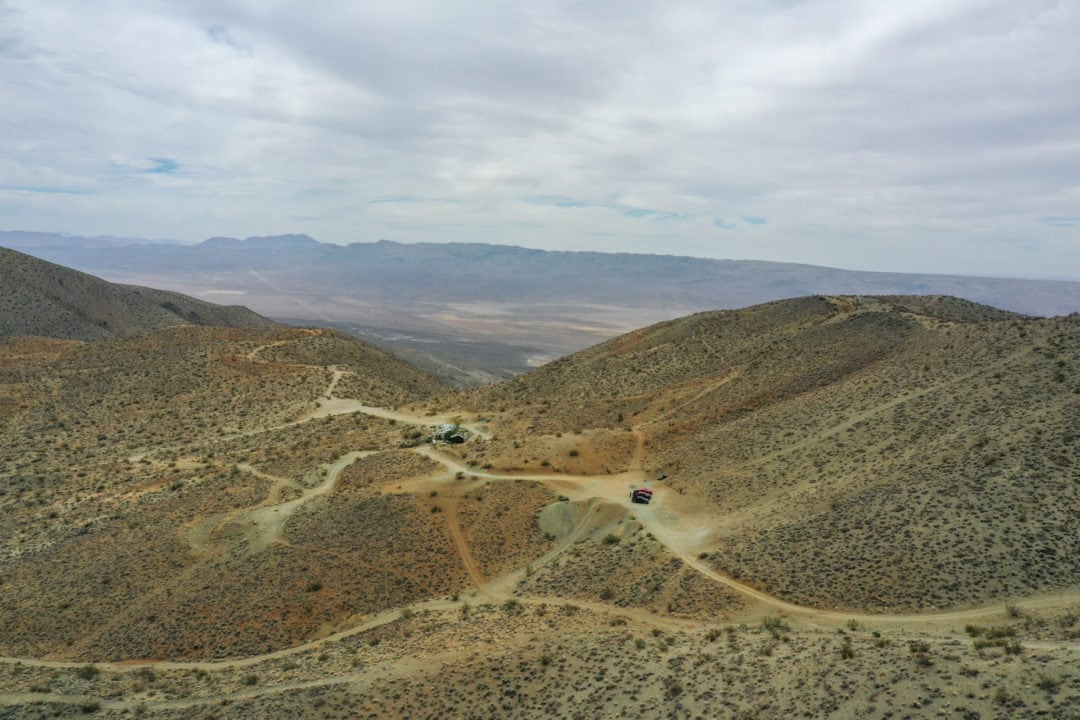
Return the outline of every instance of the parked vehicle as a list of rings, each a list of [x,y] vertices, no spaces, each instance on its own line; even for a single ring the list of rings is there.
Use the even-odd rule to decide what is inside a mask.
[[[631,496],[631,502],[641,504],[649,504],[653,495],[653,491],[647,488],[639,488],[632,491]]]
[[[440,425],[435,430],[432,436],[432,443],[443,442],[450,444],[461,444],[467,442],[467,432],[461,429],[460,424],[455,422]]]

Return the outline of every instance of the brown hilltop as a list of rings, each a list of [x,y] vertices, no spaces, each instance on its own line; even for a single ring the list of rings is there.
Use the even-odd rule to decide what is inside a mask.
[[[710,534],[700,546],[715,569],[798,604],[886,611],[961,605],[1080,586],[1080,316],[1036,320],[949,297],[808,297],[732,311],[701,313],[627,334],[502,384],[458,394],[454,401],[474,412],[489,412],[497,438],[482,460],[497,467],[549,467],[578,472],[591,453],[598,466],[586,471],[620,471],[639,463],[699,509],[693,522]]]
[[[470,407],[489,410],[504,405],[517,407],[519,412],[505,415],[506,427],[522,429],[527,415],[521,407],[544,406],[527,427],[544,432],[578,427],[617,428],[652,417],[647,410],[708,389],[713,384],[741,378],[713,399],[723,398],[723,412],[730,413],[770,396],[774,398],[827,382],[831,376],[866,363],[876,354],[901,345],[926,322],[1025,319],[1018,315],[954,298],[915,297],[830,299],[814,297],[777,301],[740,310],[699,313],[637,330],[553,362],[510,381],[460,394],[456,400]]]
[[[267,327],[276,324],[242,306],[223,306],[198,300],[179,293],[131,285],[120,285],[12,250],[0,247],[0,336],[39,336],[91,341],[128,336],[175,325],[202,325],[226,327]]]
[[[95,343],[17,337],[0,340],[0,541],[5,552],[0,556],[0,652],[99,658],[214,656],[273,649],[294,643],[354,613],[380,609],[463,585],[463,572],[432,572],[433,556],[450,550],[450,541],[414,496],[320,496],[340,457],[364,449],[387,449],[368,465],[384,482],[441,467],[418,458],[396,463],[393,449],[403,442],[403,432],[385,419],[348,415],[310,419],[340,386],[370,405],[394,405],[424,397],[441,386],[433,378],[378,349],[336,331],[276,327],[260,329],[181,326]],[[409,548],[413,559],[393,565],[401,548]],[[341,553],[342,542],[357,555]]]
[[[813,297],[721,313],[703,313],[631,333],[502,385],[456,394],[392,357],[338,333],[313,329],[176,327],[95,343],[34,337],[0,339],[0,715],[7,717],[307,718],[790,717],[1073,717],[1080,708],[1077,546],[1078,317],[1034,320],[946,298]],[[464,445],[431,447],[431,425],[457,420],[469,437]],[[656,490],[651,505],[630,504],[627,490],[646,481]],[[906,617],[894,609],[960,606]]]

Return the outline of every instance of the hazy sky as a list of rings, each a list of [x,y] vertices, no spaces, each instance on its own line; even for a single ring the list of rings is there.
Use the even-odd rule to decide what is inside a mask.
[[[208,236],[305,232],[323,241],[480,241],[556,249],[650,252],[792,261],[864,269],[1080,278],[1080,3],[1075,0],[828,0],[473,2],[326,0],[315,4],[270,0],[0,0],[0,228],[201,240]]]

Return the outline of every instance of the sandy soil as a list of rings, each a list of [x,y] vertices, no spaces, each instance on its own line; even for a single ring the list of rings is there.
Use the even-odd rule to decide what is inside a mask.
[[[674,413],[674,409],[646,417],[630,428],[635,441],[628,471],[601,474],[494,472],[464,462],[441,447],[425,443],[409,450],[443,466],[438,472],[387,484],[381,492],[436,499],[452,545],[473,586],[459,596],[422,601],[352,619],[348,627],[292,647],[230,660],[96,663],[90,678],[75,678],[86,664],[0,656],[0,705],[29,718],[37,708],[60,711],[147,712],[168,716],[233,704],[238,718],[267,711],[262,698],[278,703],[331,689],[343,698],[388,698],[384,716],[406,716],[398,683],[423,678],[435,694],[430,712],[452,694],[448,666],[473,667],[478,677],[487,678],[515,655],[545,672],[553,647],[566,654],[564,670],[592,668],[590,660],[638,634],[637,649],[658,641],[661,647],[641,665],[663,673],[664,663],[711,663],[717,622],[669,616],[642,607],[622,607],[600,600],[524,595],[517,591],[520,581],[618,527],[650,538],[687,571],[741,596],[745,605],[726,616],[729,647],[753,642],[757,659],[742,661],[773,678],[781,698],[786,684],[819,666],[843,682],[836,658],[860,657],[861,667],[883,669],[900,662],[955,664],[964,678],[993,677],[999,682],[978,689],[974,680],[961,682],[971,705],[1004,717],[1020,717],[1047,704],[1022,690],[1035,682],[1048,689],[1050,717],[1080,717],[1078,678],[1066,670],[1080,658],[1080,640],[1044,636],[1048,622],[1066,623],[1080,603],[1080,592],[1074,591],[939,612],[877,615],[794,604],[719,572],[702,558],[716,548],[717,530],[724,522],[703,500],[656,481],[644,468],[646,427]],[[489,483],[537,483],[574,509],[544,527],[554,544],[526,565],[492,575],[483,572],[463,527],[462,505]],[[203,555],[218,552],[213,540],[226,525],[241,528],[252,554],[282,541],[283,527],[301,508],[333,492],[342,473],[357,460],[377,452],[353,450],[313,469],[303,481],[262,471],[245,462],[237,467],[270,483],[266,499],[259,504],[199,519],[189,527],[188,540],[193,551]],[[426,430],[455,416],[377,407],[335,394],[347,371],[328,365],[329,381],[316,408],[285,428],[348,414],[367,415]],[[1025,654],[1044,668],[1042,675],[1012,662],[1013,652],[993,643],[965,656],[958,634],[965,628],[974,639],[986,630],[970,630],[975,621],[1023,629]],[[743,689],[742,717],[784,717],[783,703],[772,709],[734,667],[726,670],[729,686]],[[634,703],[674,701],[684,692],[678,680],[654,681],[642,676],[643,697],[631,692],[616,705],[633,714]],[[940,677],[930,682],[897,670],[898,700],[919,708],[926,690],[951,684]],[[709,707],[704,676],[687,673],[696,695],[679,700],[702,710]],[[687,386],[682,400],[689,404],[733,379],[733,373],[699,387]],[[159,673],[180,688],[148,694],[144,683],[135,681]],[[462,423],[476,441],[493,437],[476,415]],[[632,504],[629,491],[647,484],[655,490],[650,505]],[[836,717],[892,717],[875,704],[872,712],[860,712],[852,705]],[[246,359],[258,362],[265,351],[287,345],[281,340],[254,348]],[[806,697],[826,703],[828,683],[806,689]],[[539,682],[566,703],[580,696]],[[681,709],[662,715],[651,706],[636,715],[683,717]],[[860,702],[875,703],[867,687],[851,695]],[[663,637],[676,637],[686,653],[674,653]],[[550,613],[565,613],[567,620],[553,626]],[[601,683],[614,703],[616,685]],[[841,708],[807,715],[829,718]],[[1059,687],[1064,689],[1056,710],[1052,700]],[[185,684],[189,673],[200,677],[197,685]],[[319,716],[308,706],[298,716]],[[131,457],[141,460],[158,448]],[[760,631],[748,627],[765,619]],[[983,716],[971,709],[963,718]],[[478,665],[490,657],[486,672]]]

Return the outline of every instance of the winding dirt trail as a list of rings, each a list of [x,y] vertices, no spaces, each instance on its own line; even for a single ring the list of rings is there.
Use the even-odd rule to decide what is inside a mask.
[[[32,691],[0,694],[0,707],[44,703],[75,705],[95,703],[102,709],[124,711],[144,709],[163,710],[180,710],[220,704],[224,701],[236,702],[296,690],[347,684],[362,692],[381,681],[411,677],[474,656],[477,648],[466,645],[435,653],[390,658],[373,663],[360,670],[307,679],[287,680],[259,686],[196,696],[156,700],[133,699]],[[381,613],[350,629],[328,637],[265,655],[232,660],[182,663],[170,662],[96,663],[97,669],[113,673],[135,673],[145,669],[192,671],[213,671],[251,668],[262,663],[317,649],[321,646],[399,620],[403,613],[397,609]],[[624,619],[669,632],[693,630],[701,626],[699,622],[658,616],[643,610],[618,608],[599,603],[554,597],[514,598],[522,605],[557,607],[570,606]],[[85,667],[86,663],[72,663],[0,657],[0,662],[46,669],[74,669]],[[411,611],[453,611],[456,615],[466,603],[438,600],[408,606]],[[501,645],[510,649],[533,643],[534,638],[527,633],[503,638]]]
[[[306,652],[369,630],[377,628],[400,619],[402,610],[409,609],[418,612],[426,610],[452,610],[460,608],[461,603],[445,599],[436,599],[412,604],[404,608],[396,608],[369,615],[347,629],[297,645],[258,655],[220,660],[194,661],[160,661],[154,660],[142,661],[98,662],[93,664],[98,668],[115,672],[136,671],[141,668],[152,668],[186,670],[213,670],[247,668],[268,661],[279,659]],[[0,656],[0,663],[45,668],[68,669],[84,667],[87,662],[57,661],[29,658]]]
[[[286,522],[301,507],[315,498],[329,493],[335,488],[338,478],[343,470],[359,458],[375,454],[376,451],[353,451],[342,456],[332,464],[323,466],[319,471],[325,475],[322,482],[312,488],[298,487],[302,493],[299,497],[282,503],[261,505],[241,512],[232,521],[242,523],[249,540],[249,552],[257,552],[280,540]]]
[[[1002,358],[994,363],[948,379],[910,393],[896,397],[860,412],[839,423],[827,427],[816,433],[810,434],[796,442],[743,463],[744,466],[755,466],[767,463],[789,454],[806,448],[828,438],[837,436],[861,422],[912,401],[939,391],[971,380],[1003,367],[1017,359],[1032,354],[1033,349],[1025,348]]]
[[[654,503],[646,506],[630,504],[627,489],[643,480],[640,469],[614,476],[496,474],[484,472],[475,473],[427,446],[415,450],[442,463],[449,470],[427,478],[427,486],[452,483],[457,470],[495,481],[512,481],[519,478],[538,482],[587,505],[574,527],[549,552],[532,563],[534,568],[547,564],[572,547],[592,528],[599,508],[610,502],[624,507],[676,557],[702,575],[737,592],[769,609],[807,621],[857,621],[871,625],[952,623],[1006,615],[1004,603],[940,613],[884,615],[818,609],[791,604],[717,572],[696,557],[698,550],[709,543],[708,518],[677,493],[664,486],[655,488]],[[0,707],[23,706],[32,703],[95,704],[104,709],[122,711],[143,707],[156,710],[183,710],[274,695],[289,691],[347,684],[362,690],[389,678],[411,677],[475,654],[476,648],[463,647],[423,657],[396,657],[355,671],[299,680],[285,680],[261,686],[196,696],[151,701],[56,693],[18,692],[0,694]],[[526,606],[571,606],[667,632],[703,630],[716,622],[666,617],[642,608],[623,608],[596,601],[538,596],[515,596],[513,589],[526,572],[522,567],[493,578],[484,578],[473,559],[453,502],[442,508],[449,533],[480,598],[493,602],[513,601]],[[260,655],[222,660],[185,662],[165,661],[95,663],[99,669],[117,673],[131,673],[147,668],[209,672],[248,668],[311,651],[399,620],[406,613],[459,611],[464,602],[436,598],[354,619],[352,626],[321,638]],[[259,528],[251,542],[274,543],[287,517],[305,502],[332,490],[341,472],[364,453],[351,452],[327,467],[324,481],[291,501],[251,509],[247,514]],[[1075,605],[1080,599],[1076,592],[1019,601],[1014,606],[1029,610]],[[1,664],[50,669],[71,669],[85,666],[84,662],[51,661],[28,658],[0,657]],[[1027,642],[1033,649],[1080,651],[1080,642]],[[291,480],[260,474],[285,488],[299,485]],[[506,639],[511,646],[526,641],[522,636]]]
[[[629,490],[646,480],[643,464],[646,437],[640,427],[634,427],[635,448],[630,471],[611,475],[495,473],[473,469],[425,444],[413,451],[440,463],[447,470],[406,484],[408,493],[452,484],[456,473],[496,481],[526,480],[538,482],[587,507],[573,528],[547,553],[533,562],[534,568],[549,563],[575,544],[592,527],[599,507],[608,502],[622,507],[687,567],[769,609],[810,621],[854,621],[876,624],[921,624],[954,623],[1006,614],[1005,603],[941,612],[898,614],[875,614],[817,608],[792,604],[718,572],[697,557],[710,547],[715,519],[704,507],[662,485],[655,488],[651,505],[636,505],[629,501]],[[232,521],[244,527],[252,553],[279,541],[286,521],[306,503],[333,490],[341,473],[355,460],[379,451],[353,451],[320,468],[321,482],[310,487],[291,479],[269,475],[243,464],[239,468],[272,482],[267,500],[260,505],[205,519],[191,530],[191,543],[208,552],[216,531]],[[621,608],[603,603],[560,598],[513,596],[512,589],[526,571],[522,567],[493,578],[485,578],[476,563],[462,530],[454,499],[442,508],[452,542],[478,592],[493,600],[510,599],[529,605],[573,605],[664,629],[690,629],[710,626],[709,622],[663,617],[646,610]],[[459,609],[462,603],[438,598],[357,618],[349,628],[292,647],[254,656],[224,660],[184,662],[166,661],[95,663],[100,668],[120,673],[146,668],[205,670],[243,668],[302,653],[399,620],[403,611],[441,611]],[[417,414],[366,405],[361,401],[333,396],[346,371],[330,366],[331,377],[319,407],[306,418],[281,426],[285,427],[332,415],[360,413],[422,427],[449,421],[447,416]],[[151,703],[156,708],[186,708],[230,698],[240,699],[289,689],[293,686],[277,685],[212,697]],[[1074,591],[1019,600],[1010,604],[1025,611],[1080,605],[1080,592]],[[0,694],[0,706],[43,701],[78,703],[94,698],[43,693]],[[916,393],[889,401],[823,432],[837,433],[866,417],[969,377],[963,376]],[[86,663],[0,656],[0,663],[43,668],[77,668]],[[298,683],[296,688],[370,680],[370,671]],[[736,377],[728,375],[687,399],[689,403]],[[474,421],[462,425],[479,437],[491,438],[485,427]],[[102,699],[101,708],[130,708],[137,703]],[[263,350],[287,343],[280,341],[254,348],[247,357],[255,361]],[[1077,643],[1040,643],[1050,648],[1075,647]],[[286,489],[299,494],[295,499],[279,501]],[[671,412],[650,419],[645,425],[661,420]],[[1003,365],[1022,353],[1000,360]],[[445,658],[457,657],[459,652],[450,652]],[[780,455],[793,449],[789,447],[774,454]],[[407,674],[408,662],[400,667]]]
[[[349,371],[342,370],[336,366],[331,367],[332,373],[331,380],[323,396],[325,400],[331,400],[334,396],[336,389],[342,378],[346,375],[353,374]]]
[[[353,451],[342,456],[333,463],[324,465],[315,473],[323,479],[316,485],[308,487],[292,479],[263,473],[247,463],[237,464],[238,468],[255,476],[271,481],[266,500],[259,505],[204,517],[190,526],[187,533],[187,540],[193,553],[200,556],[206,556],[216,550],[215,539],[226,528],[239,528],[246,539],[249,553],[259,552],[280,540],[286,523],[305,503],[333,491],[340,475],[351,463],[360,458],[375,454],[379,451]],[[294,498],[282,502],[281,497],[287,489],[299,495]]]
[[[471,470],[433,449],[425,447],[416,450],[455,471],[462,471],[478,478],[501,480],[525,479],[541,483],[573,500],[586,502],[600,500],[622,506],[631,514],[672,554],[699,573],[769,608],[808,619],[839,620],[895,624],[910,623],[947,623],[1003,615],[1007,604],[1003,602],[976,607],[942,612],[895,614],[877,614],[848,610],[830,610],[790,603],[716,571],[697,557],[699,553],[709,548],[714,519],[699,506],[665,486],[655,486],[653,502],[648,505],[633,504],[629,499],[629,490],[645,481],[644,473],[638,470],[604,476],[502,474]],[[1080,603],[1080,591],[1048,595],[1008,603],[1021,609],[1034,610],[1068,606]]]
[[[368,405],[358,400],[332,397],[327,400],[322,401],[320,407],[312,413],[310,419],[318,419],[329,416],[358,413],[429,428],[438,425],[452,423],[456,415],[423,415]],[[491,434],[480,422],[466,420],[461,423],[461,427],[473,434],[484,439],[491,439]]]
[[[253,361],[259,360],[259,356],[261,352],[269,348],[282,346],[290,342],[283,340],[264,344],[255,348],[246,355],[246,359]]]
[[[485,580],[476,563],[468,543],[463,534],[458,513],[458,500],[454,497],[440,504],[450,537],[460,559],[469,576],[477,587],[481,589],[485,587]]]

